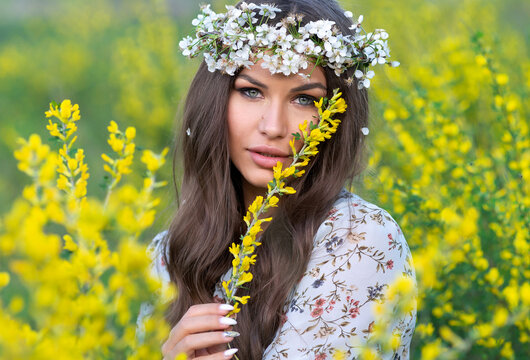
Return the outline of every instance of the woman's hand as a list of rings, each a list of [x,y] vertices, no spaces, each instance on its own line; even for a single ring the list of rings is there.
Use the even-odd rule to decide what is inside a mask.
[[[236,324],[236,320],[224,316],[234,309],[231,305],[225,304],[211,303],[192,306],[172,329],[167,340],[163,345],[161,350],[165,360],[174,360],[177,355],[183,353],[190,359],[210,360],[221,359],[230,359],[238,349],[227,349],[226,344],[233,340],[233,336],[239,334],[227,332],[231,326]]]

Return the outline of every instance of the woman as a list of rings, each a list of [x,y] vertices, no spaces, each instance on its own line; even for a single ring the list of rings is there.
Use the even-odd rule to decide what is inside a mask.
[[[156,237],[151,245],[156,273],[166,282],[172,281],[178,288],[178,297],[170,306],[167,318],[173,330],[161,349],[165,359],[172,359],[181,352],[194,359],[228,359],[237,351],[239,359],[329,359],[335,349],[346,351],[348,359],[356,357],[359,351],[349,339],[366,340],[373,326],[373,304],[384,299],[384,290],[399,275],[405,273],[414,278],[409,249],[398,225],[385,211],[344,190],[344,185],[360,172],[368,114],[366,73],[358,75],[355,67],[322,61],[285,69],[286,61],[273,67],[271,57],[275,50],[271,44],[270,51],[239,55],[245,66],[227,65],[226,60],[207,53],[190,87],[185,108],[181,143],[184,165],[180,206],[168,230]],[[336,87],[340,89],[348,107],[336,134],[320,146],[319,153],[305,169],[307,174],[290,183],[298,192],[281,198],[280,205],[274,212],[267,212],[275,218],[260,235],[262,244],[257,250],[257,263],[251,268],[255,278],[241,295],[249,294],[251,299],[234,319],[224,317],[232,308],[224,302],[220,281],[229,274],[232,258],[227,249],[246,229],[242,218],[248,206],[257,195],[264,195],[268,183],[272,178],[272,168],[278,160],[289,166],[291,153],[289,142],[301,123],[318,115],[313,101],[331,94]],[[276,10],[262,12],[256,27],[264,18],[269,26],[301,26],[323,19],[334,21],[333,34],[355,34],[358,28],[334,0],[275,0]],[[401,335],[401,344],[395,354],[384,354],[390,358],[407,358],[415,321],[415,311],[395,324]],[[284,39],[275,38],[270,41],[292,41],[286,31]],[[244,9],[249,5],[242,3],[237,8]]]

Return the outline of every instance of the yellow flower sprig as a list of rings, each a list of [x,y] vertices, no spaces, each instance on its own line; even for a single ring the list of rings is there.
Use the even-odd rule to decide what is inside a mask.
[[[168,181],[157,181],[156,176],[156,172],[165,164],[166,156],[169,151],[169,147],[166,147],[158,154],[150,150],[144,150],[140,159],[142,163],[144,163],[147,169],[147,173],[144,179],[143,187],[139,195],[137,203],[137,212],[135,218],[137,221],[141,231],[151,226],[154,221],[156,212],[154,208],[160,203],[160,198],[153,198],[153,193],[155,189],[166,186]]]
[[[32,134],[28,140],[21,138],[16,140],[20,145],[19,149],[15,150],[14,155],[18,162],[18,168],[32,178],[32,183],[24,188],[23,193],[23,197],[35,205],[41,205],[47,201],[53,201],[56,197],[56,191],[50,191],[50,184],[55,181],[57,162],[57,154],[51,150],[47,144],[42,143],[41,138],[36,134]]]
[[[258,196],[249,207],[244,219],[247,226],[247,232],[240,237],[241,244],[232,243],[229,250],[233,257],[232,264],[232,273],[230,279],[222,282],[223,287],[227,301],[234,305],[234,309],[227,316],[238,313],[240,309],[239,304],[246,304],[250,296],[236,296],[237,289],[250,282],[254,275],[249,271],[251,265],[255,264],[256,260],[255,248],[262,244],[255,239],[262,230],[262,224],[271,221],[273,217],[259,219],[269,208],[278,206],[279,196],[296,193],[294,188],[286,186],[286,179],[292,176],[301,177],[305,171],[300,169],[309,163],[311,157],[318,153],[318,145],[330,137],[337,130],[340,120],[331,118],[334,114],[346,112],[347,105],[336,88],[331,99],[322,98],[314,103],[318,110],[318,124],[305,122],[299,125],[300,132],[295,134],[290,141],[290,145],[293,155],[292,163],[286,169],[282,169],[282,163],[278,162],[273,169],[273,179],[268,183],[266,197]],[[303,139],[303,145],[300,151],[296,151],[295,142]]]
[[[157,182],[155,175],[158,169],[164,165],[169,148],[166,147],[159,155],[150,150],[144,150],[140,160],[146,167],[146,176],[144,177],[143,188],[132,197],[136,199],[130,207],[124,205],[118,212],[118,221],[122,224],[134,234],[138,233],[152,224],[154,220],[155,212],[154,208],[161,202],[159,198],[152,198],[152,194],[155,189],[166,185],[166,181]],[[107,209],[113,189],[116,187],[124,175],[131,173],[131,166],[134,158],[136,130],[134,127],[128,127],[124,132],[120,131],[116,122],[112,120],[108,128],[109,134],[108,143],[116,154],[118,158],[112,158],[104,153],[101,156],[105,163],[103,166],[105,171],[109,174],[111,179],[107,185],[107,192],[104,203],[104,208]],[[132,191],[131,187],[125,187],[119,195],[123,197],[125,193]],[[132,218],[135,224],[130,224]]]
[[[73,209],[76,207],[73,203],[82,203],[85,198],[87,192],[88,166],[84,161],[85,155],[83,149],[77,149],[73,155],[73,145],[77,139],[75,133],[77,130],[76,122],[81,118],[78,104],[72,105],[71,100],[65,99],[58,106],[55,102],[50,103],[50,110],[45,112],[47,118],[55,117],[60,122],[53,122],[50,118],[47,128],[51,136],[57,139],[63,144],[59,151],[59,159],[57,171],[59,174],[57,181],[57,187],[68,194],[69,207]]]
[[[101,156],[105,163],[103,166],[105,171],[110,175],[110,180],[107,185],[107,194],[105,199],[104,206],[106,209],[112,191],[120,181],[123,175],[131,173],[131,166],[133,161],[135,150],[135,145],[134,141],[136,134],[136,129],[133,127],[128,127],[124,133],[120,131],[116,122],[112,120],[107,128],[109,133],[108,143],[112,149],[119,157],[115,159],[104,153]]]
[[[129,235],[131,239],[136,239],[139,234],[153,224],[156,212],[154,208],[160,204],[160,198],[153,196],[154,191],[158,188],[165,186],[168,182],[157,180],[157,171],[165,164],[166,158],[169,148],[165,147],[161,153],[156,153],[150,150],[143,150],[140,160],[145,166],[146,170],[142,188],[138,190],[129,185],[123,185],[111,196],[107,193],[108,208],[105,208],[107,212],[116,215],[116,219],[121,228]]]

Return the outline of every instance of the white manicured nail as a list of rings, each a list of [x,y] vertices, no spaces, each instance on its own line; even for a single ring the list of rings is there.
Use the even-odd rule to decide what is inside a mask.
[[[223,333],[224,337],[233,337],[231,338],[235,337],[240,336],[240,333],[236,331],[226,331],[224,332]]]
[[[224,356],[227,358],[229,358],[235,354],[238,350],[237,348],[231,348],[233,349],[229,349],[224,352]]]
[[[219,307],[221,311],[230,311],[234,310],[234,307],[232,305],[226,304],[221,304]]]
[[[219,320],[220,324],[225,325],[236,325],[237,323],[238,322],[234,319],[226,317],[220,317]]]

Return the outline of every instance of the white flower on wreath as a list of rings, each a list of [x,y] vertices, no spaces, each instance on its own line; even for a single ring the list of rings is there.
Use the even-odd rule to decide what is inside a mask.
[[[231,54],[231,57],[234,62],[240,66],[248,67],[253,66],[254,62],[250,60],[251,53],[251,49],[249,45],[245,45],[243,48]]]
[[[238,20],[238,18],[242,15],[243,11],[233,6],[227,5],[226,8],[228,10],[226,14],[227,17],[231,20]]]
[[[300,68],[306,69],[309,63],[301,55],[289,50],[283,54],[282,58],[283,60],[280,67],[280,72],[287,76],[291,74],[294,74],[298,72]]]
[[[203,56],[204,56],[204,60],[210,72],[214,72],[217,68],[217,64],[216,61],[210,53],[204,53]]]
[[[319,20],[317,21],[308,23],[305,27],[310,34],[314,34],[318,37],[323,40],[327,40],[328,38],[332,36],[332,27],[335,23],[334,21],[326,20]]]
[[[244,11],[251,10],[249,11],[255,10],[258,6],[256,4],[252,3],[249,4],[245,2],[243,2],[240,4],[240,8]]]
[[[193,52],[191,48],[191,46],[194,40],[189,36],[188,36],[184,38],[179,42],[179,46],[182,51],[183,55],[189,57]]]
[[[280,56],[275,54],[275,55],[264,54],[262,57],[263,61],[261,65],[263,69],[267,69],[273,74],[277,72],[279,67],[281,63]]]
[[[286,50],[291,49],[293,39],[294,39],[292,35],[291,34],[287,34],[287,28],[283,27],[277,30],[276,31],[276,38],[275,42],[285,51]]]
[[[357,33],[361,32],[362,28],[363,15],[360,15],[357,20],[358,21],[348,28],[355,31],[355,33]]]
[[[296,18],[292,15],[288,15],[288,16],[283,19],[282,18],[282,23],[284,26],[291,25],[296,25]]]
[[[278,8],[271,5],[266,4],[262,4],[261,7],[261,11],[260,9],[259,15],[267,16],[271,19],[274,19],[276,16],[277,11],[278,13],[282,10]]]
[[[364,73],[360,70],[356,70],[354,74],[354,75],[358,80],[359,78],[358,85],[358,89],[369,88],[370,86],[370,79],[375,75],[374,71],[371,70]]]

